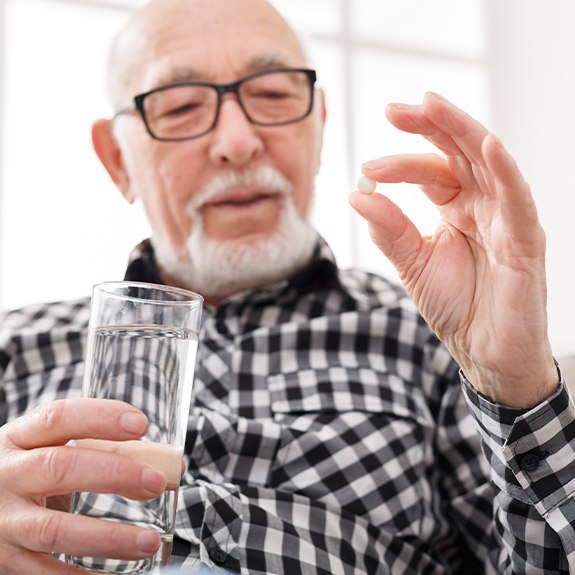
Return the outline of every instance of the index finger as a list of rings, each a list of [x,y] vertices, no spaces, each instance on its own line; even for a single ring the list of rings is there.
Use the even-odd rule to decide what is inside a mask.
[[[389,103],[386,108],[385,113],[390,123],[396,128],[407,133],[421,135],[447,156],[452,155],[461,155],[461,150],[450,135],[444,132],[435,124],[431,120],[424,111],[423,105],[417,104]]]
[[[425,93],[422,105],[408,105],[395,103],[387,106],[386,115],[389,121],[397,128],[403,131],[424,136],[429,141],[448,156],[463,156],[473,163],[486,167],[482,151],[482,144],[489,131],[479,122],[462,110],[438,94],[432,93]]]
[[[92,438],[123,440],[141,437],[147,429],[147,418],[143,413],[127,403],[115,400],[105,399],[77,398],[73,399],[59,400],[35,408],[26,414],[6,425],[3,430],[13,447],[28,449],[53,445],[62,445],[73,439]]]
[[[450,137],[465,157],[471,162],[479,165],[484,168],[486,164],[483,153],[483,142],[489,133],[485,126],[465,112],[438,94],[428,93],[424,96],[423,105],[423,110],[429,118],[442,132]]]

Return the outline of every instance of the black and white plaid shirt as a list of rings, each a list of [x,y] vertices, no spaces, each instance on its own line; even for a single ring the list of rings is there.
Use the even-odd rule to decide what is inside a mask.
[[[500,408],[479,397],[458,374],[458,367],[429,330],[402,289],[384,279],[362,272],[337,270],[328,246],[320,242],[311,265],[292,279],[264,289],[238,294],[216,308],[205,308],[196,370],[194,399],[186,445],[188,468],[180,487],[175,549],[186,564],[218,565],[245,574],[320,574],[569,573],[568,558],[575,559],[575,472],[575,414],[563,382],[555,396],[529,412]],[[89,299],[32,306],[6,314],[0,325],[0,423],[12,420],[36,404],[80,394]],[[159,282],[150,245],[146,241],[133,252],[127,279]],[[491,475],[476,429],[480,430],[492,468]]]

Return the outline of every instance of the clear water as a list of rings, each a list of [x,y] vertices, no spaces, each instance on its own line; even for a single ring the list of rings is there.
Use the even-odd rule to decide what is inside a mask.
[[[90,397],[121,399],[135,405],[147,415],[150,423],[147,433],[143,440],[183,446],[190,407],[194,370],[198,342],[196,332],[168,329],[144,325],[140,326],[106,327],[98,328],[91,333],[93,354],[87,360],[83,394]],[[135,561],[117,560],[112,558],[66,557],[67,562],[94,573],[140,574],[168,564],[171,551],[178,489],[165,491],[159,498],[143,501],[135,501],[113,494],[77,492],[72,495],[71,512],[111,521],[116,521],[158,530],[163,544],[153,557]]]

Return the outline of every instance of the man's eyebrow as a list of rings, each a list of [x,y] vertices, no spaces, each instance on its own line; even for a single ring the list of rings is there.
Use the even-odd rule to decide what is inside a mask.
[[[249,61],[248,62],[245,68],[248,73],[256,71],[274,68],[290,67],[288,58],[279,54],[269,54],[256,57]]]
[[[242,67],[242,71],[237,78],[259,71],[276,68],[289,67],[286,58],[278,55],[270,55],[266,56],[259,56],[249,61]],[[181,82],[209,81],[205,74],[196,69],[190,68],[175,68],[165,75],[160,77],[155,84],[158,86]]]
[[[199,71],[192,69],[188,69],[181,68],[177,69],[173,69],[167,74],[159,77],[156,82],[157,85],[164,85],[181,82],[194,81],[201,81],[205,79]]]

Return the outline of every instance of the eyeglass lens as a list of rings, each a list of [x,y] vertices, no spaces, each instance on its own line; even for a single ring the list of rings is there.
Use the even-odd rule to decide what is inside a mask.
[[[216,87],[206,85],[183,85],[166,87],[148,94],[144,100],[143,107],[149,129],[156,137],[170,139],[185,139],[203,134],[212,128],[217,116],[219,96]],[[277,71],[256,75],[241,82],[238,89],[238,98],[250,122],[263,125],[274,125],[292,122],[305,116],[309,111],[311,100],[310,81],[306,73],[299,71]]]

